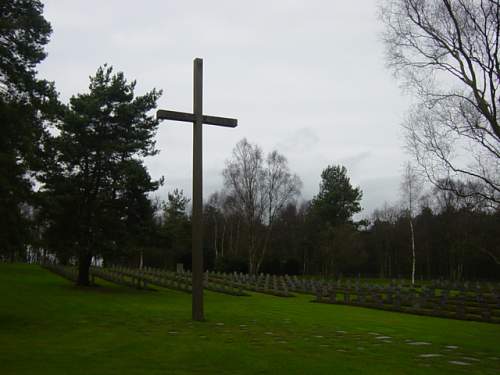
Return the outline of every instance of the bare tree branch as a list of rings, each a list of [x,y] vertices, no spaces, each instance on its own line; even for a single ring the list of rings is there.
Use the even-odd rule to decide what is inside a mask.
[[[406,87],[417,95],[419,102],[412,111],[404,125],[407,133],[407,147],[414,156],[422,170],[437,187],[437,182],[451,178],[461,178],[477,188],[476,196],[486,198],[496,207],[500,201],[500,128],[498,110],[500,102],[500,67],[499,60],[500,6],[498,1],[487,0],[386,0],[380,8],[381,18],[386,27],[384,37],[388,65],[403,82]]]
[[[266,253],[269,239],[273,226],[276,217],[286,205],[300,194],[301,182],[297,175],[291,175],[286,158],[276,151],[271,152],[264,161],[262,157],[262,151],[259,146],[251,144],[244,138],[234,147],[232,159],[227,162],[223,174],[225,187],[230,195],[234,197],[235,204],[239,212],[245,219],[250,239],[249,250],[249,271],[253,273],[257,272]],[[265,227],[265,232],[263,236],[258,236],[257,229]]]

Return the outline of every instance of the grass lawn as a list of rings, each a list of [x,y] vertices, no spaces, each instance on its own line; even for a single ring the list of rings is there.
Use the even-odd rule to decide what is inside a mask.
[[[206,292],[206,323],[190,322],[190,295],[162,289],[156,292],[137,291],[99,281],[101,287],[90,289],[77,288],[67,281],[37,266],[0,264],[0,374],[257,374],[500,374],[500,325],[431,318],[352,307],[310,303],[311,296],[284,298],[255,294],[250,297],[234,297]]]

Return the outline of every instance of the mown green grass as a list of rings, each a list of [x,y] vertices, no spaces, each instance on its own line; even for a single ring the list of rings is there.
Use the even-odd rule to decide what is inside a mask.
[[[0,374],[292,374],[500,374],[500,325],[423,317],[352,307],[310,303],[311,296],[284,298],[255,294],[250,297],[234,297],[206,292],[206,323],[193,323],[190,319],[190,295],[162,289],[156,292],[142,292],[116,286],[100,281],[101,287],[90,289],[77,288],[67,281],[37,266],[0,264]],[[420,354],[443,354],[436,358],[421,358]],[[426,342],[430,345],[409,345],[408,340]],[[471,364],[466,366],[448,363],[454,360]],[[385,343],[379,336],[389,336]],[[446,349],[453,344],[458,349]]]

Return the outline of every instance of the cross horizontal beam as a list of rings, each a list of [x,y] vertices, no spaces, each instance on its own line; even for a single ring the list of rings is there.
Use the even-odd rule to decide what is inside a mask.
[[[195,123],[195,115],[192,113],[164,110],[157,110],[157,119],[179,121]],[[202,123],[209,125],[214,125],[233,128],[237,126],[237,119],[221,117],[204,115],[202,117]]]

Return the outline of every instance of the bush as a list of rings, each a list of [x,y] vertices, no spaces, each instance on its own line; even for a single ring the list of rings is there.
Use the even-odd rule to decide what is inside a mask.
[[[297,275],[301,273],[301,263],[298,259],[294,258],[290,258],[286,259],[283,265],[283,273],[289,275]]]
[[[237,256],[223,256],[225,257],[220,257],[215,260],[215,271],[232,273],[233,272],[237,272],[248,273],[248,263],[246,258]]]
[[[271,274],[282,275],[286,274],[291,275],[296,275],[300,273],[300,267],[301,265],[298,259],[294,258],[280,259],[275,257],[266,260],[262,263],[261,272]]]

